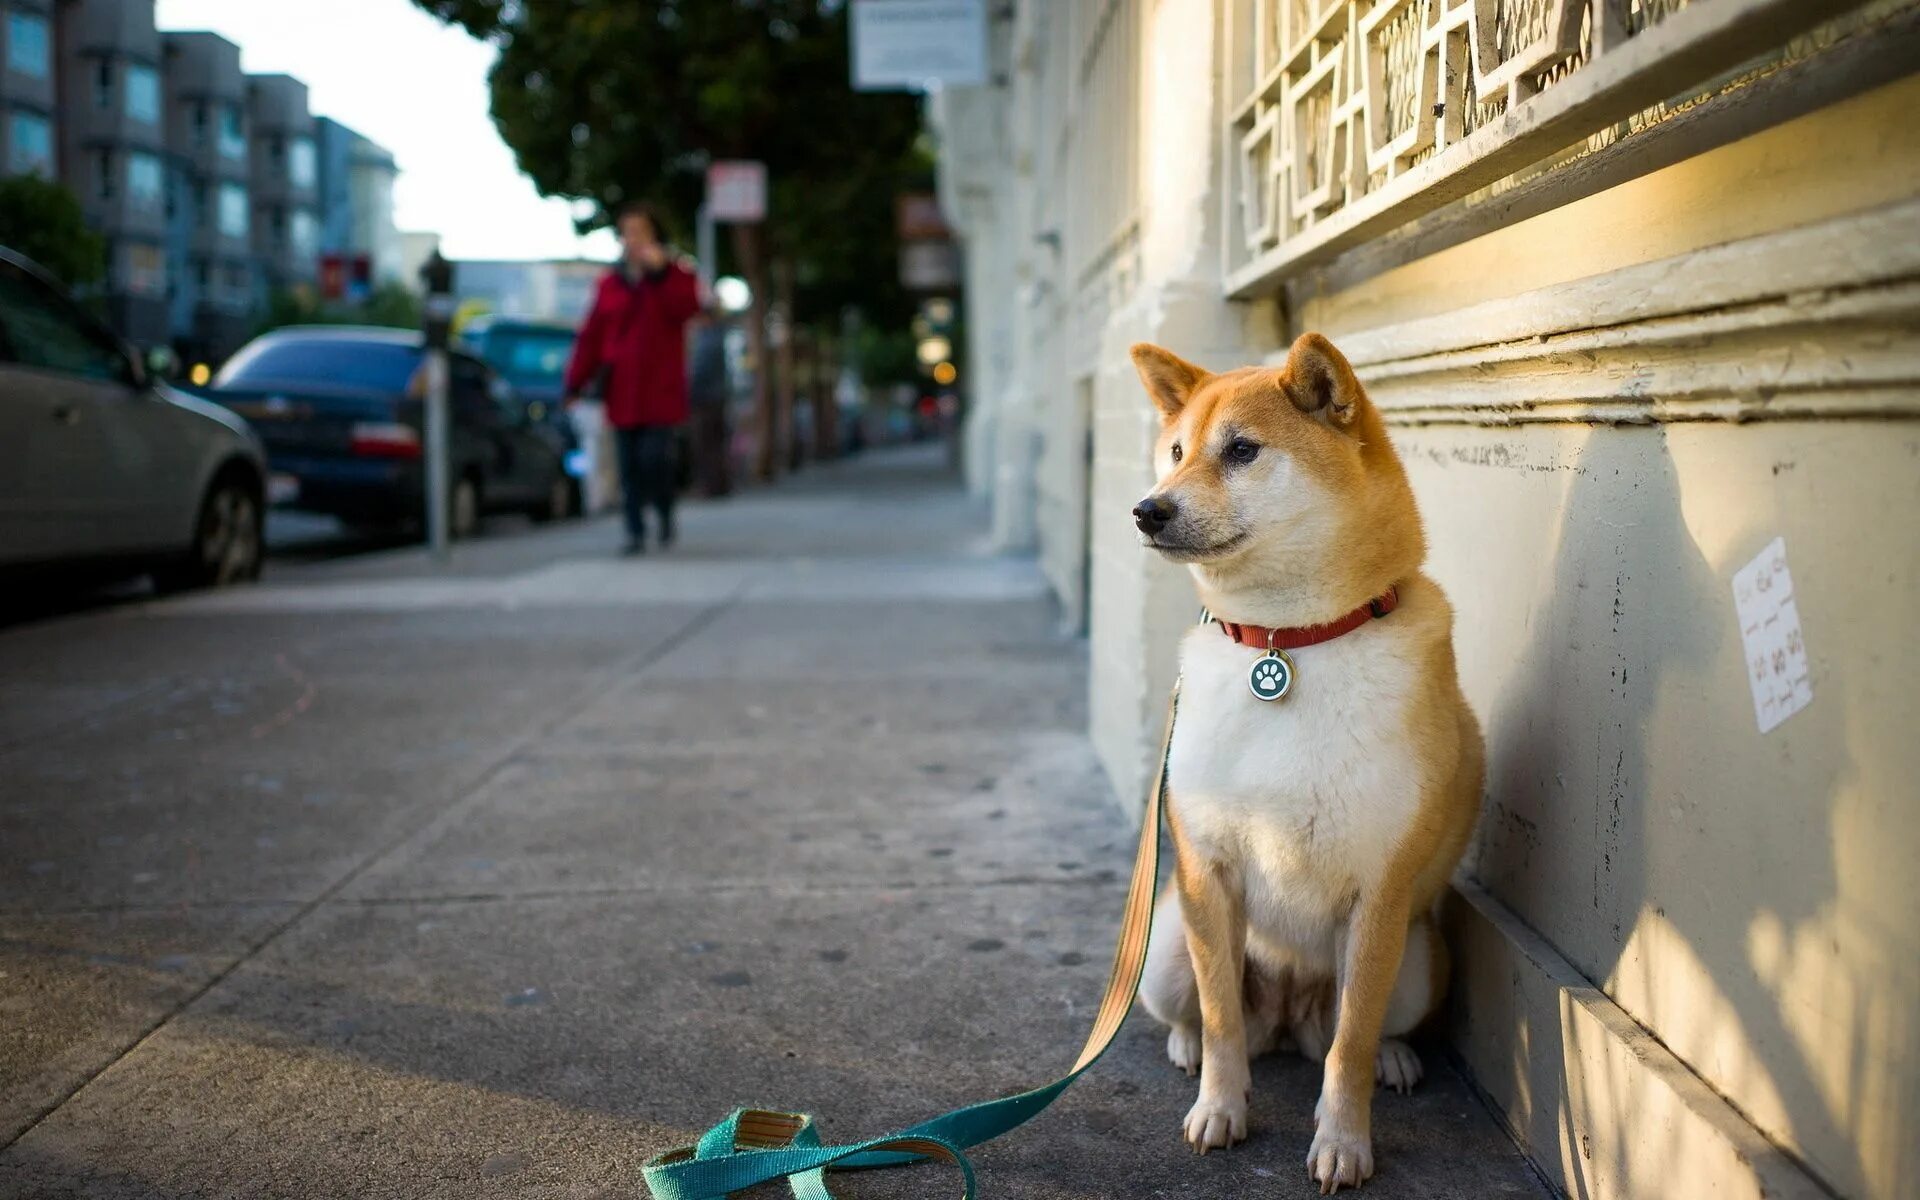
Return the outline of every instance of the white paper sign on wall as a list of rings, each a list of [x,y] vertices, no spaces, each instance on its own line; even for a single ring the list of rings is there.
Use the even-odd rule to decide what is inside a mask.
[[[1776,537],[1757,557],[1734,574],[1733,587],[1757,724],[1761,733],[1768,733],[1811,702],[1812,692],[1807,654],[1782,538]]]

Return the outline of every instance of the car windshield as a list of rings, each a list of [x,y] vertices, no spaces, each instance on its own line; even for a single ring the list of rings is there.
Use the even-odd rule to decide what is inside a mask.
[[[485,339],[485,359],[516,387],[556,387],[560,385],[575,338],[571,331],[515,328],[493,330]]]
[[[224,366],[213,383],[217,387],[245,387],[258,384],[305,382],[403,393],[421,357],[418,347],[382,341],[363,341],[341,338],[296,338],[292,339],[262,339],[245,348]]]

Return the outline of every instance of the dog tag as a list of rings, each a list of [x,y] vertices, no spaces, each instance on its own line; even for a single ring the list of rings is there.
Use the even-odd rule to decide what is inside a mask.
[[[1249,685],[1253,695],[1261,701],[1276,701],[1285,696],[1290,690],[1294,677],[1293,663],[1283,650],[1273,648],[1255,662],[1250,672]]]

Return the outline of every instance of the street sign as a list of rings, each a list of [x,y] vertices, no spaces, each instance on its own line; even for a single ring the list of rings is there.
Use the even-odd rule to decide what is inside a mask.
[[[896,198],[896,234],[902,241],[933,241],[950,240],[954,235],[940,208],[937,196],[932,193],[906,193]]]
[[[851,11],[852,85],[855,91],[920,90],[942,87],[982,86],[988,82],[987,0],[853,0]]]
[[[903,287],[913,291],[947,291],[960,284],[960,264],[956,245],[951,242],[926,241],[905,243],[899,247],[900,280]]]
[[[710,163],[707,174],[707,205],[709,218],[715,222],[746,224],[762,222],[767,218],[767,177],[765,163],[751,160],[722,160]]]

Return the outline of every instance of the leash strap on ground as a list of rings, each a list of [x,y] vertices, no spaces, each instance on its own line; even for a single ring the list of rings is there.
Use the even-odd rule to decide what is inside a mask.
[[[1158,769],[1148,793],[1122,925],[1107,985],[1091,1030],[1071,1069],[1062,1077],[1033,1090],[960,1108],[893,1134],[855,1144],[823,1145],[812,1119],[805,1114],[741,1108],[707,1131],[696,1144],[666,1152],[644,1165],[643,1178],[654,1200],[715,1200],[775,1179],[787,1178],[795,1200],[833,1200],[824,1180],[825,1170],[885,1167],[938,1159],[960,1168],[963,1200],[975,1197],[975,1177],[963,1149],[991,1140],[1023,1124],[1043,1110],[1107,1050],[1130,1010],[1142,976],[1154,905],[1165,778],[1179,691],[1176,683],[1170,702]]]

